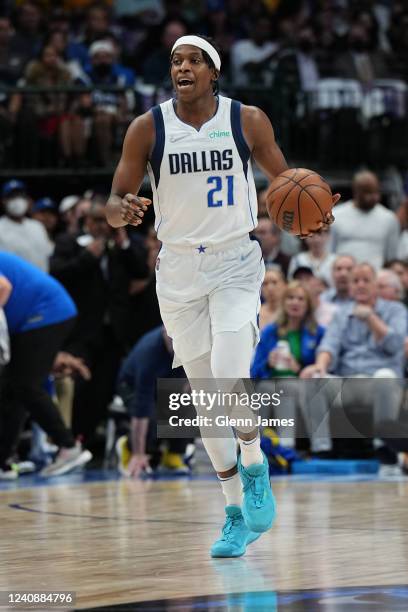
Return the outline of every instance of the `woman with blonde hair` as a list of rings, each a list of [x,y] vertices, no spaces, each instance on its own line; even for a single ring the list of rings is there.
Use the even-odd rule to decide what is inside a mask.
[[[263,381],[277,377],[298,378],[303,368],[314,363],[317,348],[321,341],[324,334],[324,328],[317,324],[314,313],[314,307],[312,298],[304,286],[299,281],[291,281],[282,294],[280,309],[276,321],[266,326],[262,331],[260,341],[257,346],[251,370],[251,378]],[[304,384],[288,383],[287,391],[283,393],[280,405],[274,408],[274,417],[278,419],[286,419],[286,423],[276,428],[284,445],[291,447],[295,446],[296,422],[294,426],[289,424],[290,418],[295,420],[297,405],[301,408],[308,434],[311,440],[312,452],[326,451],[329,447],[331,441],[317,437],[311,426],[307,408],[311,404],[308,400],[308,394],[312,389],[306,389]],[[313,399],[312,411],[318,410],[319,414],[325,414],[325,405],[317,405],[322,400],[318,397]],[[269,383],[262,383],[262,391],[271,391]],[[279,389],[285,389],[287,384],[283,383]]]
[[[275,322],[264,326],[251,369],[251,377],[257,379],[268,379],[274,377],[299,376],[300,371],[306,366],[314,362],[315,352],[324,334],[324,328],[318,325],[315,319],[312,298],[305,288],[297,281],[291,281],[283,292],[279,311]]]
[[[259,329],[262,330],[266,325],[275,321],[277,317],[280,305],[282,294],[286,287],[286,282],[280,269],[276,268],[266,269],[265,277],[262,286],[261,293],[263,300],[260,310],[259,317]]]

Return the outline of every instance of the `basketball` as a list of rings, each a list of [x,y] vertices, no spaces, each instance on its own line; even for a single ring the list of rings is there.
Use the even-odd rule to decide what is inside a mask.
[[[306,235],[319,229],[321,222],[325,220],[326,215],[333,207],[333,196],[329,185],[321,176],[312,170],[301,168],[291,168],[280,174],[272,181],[267,193],[266,204],[269,215],[275,224],[285,231],[295,235]]]

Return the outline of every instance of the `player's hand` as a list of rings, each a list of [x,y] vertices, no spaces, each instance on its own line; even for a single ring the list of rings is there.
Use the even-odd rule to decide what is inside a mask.
[[[151,200],[143,197],[139,197],[133,194],[128,193],[122,198],[121,203],[120,213],[122,220],[131,225],[137,226],[142,223],[142,221],[144,214],[147,210],[147,207],[151,204]]]
[[[128,468],[129,477],[130,476],[134,478],[138,478],[145,471],[150,471],[149,459],[148,455],[142,454],[135,454],[131,456]]]
[[[321,221],[317,229],[307,234],[302,235],[298,236],[302,239],[309,237],[317,233],[324,231],[328,231],[331,224],[334,224],[335,218],[332,212],[327,212],[324,221]],[[337,193],[337,194],[333,195],[332,202],[332,208],[337,204],[341,197],[341,195]]]

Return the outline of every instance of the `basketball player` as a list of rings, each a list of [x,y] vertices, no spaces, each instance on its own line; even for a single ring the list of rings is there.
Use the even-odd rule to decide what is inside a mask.
[[[207,38],[196,36],[183,36],[174,43],[170,59],[172,81],[176,96],[138,118],[131,124],[126,135],[121,159],[114,175],[111,195],[107,204],[107,219],[113,227],[141,223],[150,200],[137,196],[147,166],[152,187],[158,237],[163,243],[156,265],[157,291],[162,318],[173,345],[178,362],[182,364],[189,379],[249,379],[251,357],[258,338],[257,317],[264,265],[258,241],[250,240],[248,233],[255,228],[257,221],[257,199],[251,164],[252,156],[270,181],[288,166],[276,142],[270,121],[260,109],[247,106],[217,94],[217,81],[221,66],[219,53]],[[237,432],[241,452],[237,462],[236,443],[232,428],[226,427],[222,438],[203,435],[203,442],[220,481],[226,500],[226,521],[220,538],[211,548],[212,557],[233,557],[243,555],[247,545],[272,526],[275,514],[275,503],[270,484],[268,463],[260,448],[260,438],[257,431],[247,434]],[[146,466],[147,457],[133,457],[132,473]]]

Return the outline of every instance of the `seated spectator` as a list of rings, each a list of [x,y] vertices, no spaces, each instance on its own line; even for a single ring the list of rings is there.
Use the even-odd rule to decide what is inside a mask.
[[[403,346],[407,323],[406,310],[403,305],[393,301],[386,301],[377,297],[376,273],[370,264],[364,263],[355,266],[352,272],[351,283],[351,295],[354,301],[349,305],[339,310],[329,327],[319,348],[316,363],[310,366],[304,374],[319,374],[323,376],[330,372],[339,376],[353,376],[357,375],[374,376],[380,371],[386,369],[390,377],[398,377],[402,375],[403,367]]]
[[[142,66],[142,73],[143,79],[146,83],[153,84],[157,86],[163,86],[169,79],[169,59],[172,48],[177,39],[187,34],[187,30],[185,22],[172,20],[165,23],[158,43],[155,49],[145,60]]]
[[[16,31],[11,42],[14,52],[17,52],[20,57],[24,57],[28,60],[36,56],[39,52],[42,44],[43,34],[43,16],[42,11],[38,3],[30,0],[20,4],[17,9],[15,17],[15,26]]]
[[[283,293],[280,312],[275,322],[268,325],[263,329],[251,369],[251,377],[257,379],[266,379],[274,377],[291,376],[298,376],[302,369],[314,362],[316,349],[323,337],[324,329],[317,325],[314,316],[314,310],[311,298],[305,288],[297,281],[291,281]],[[283,344],[278,347],[278,342],[285,343],[285,348]],[[281,349],[286,348],[284,353]]]
[[[273,87],[278,93],[286,88],[286,92],[294,95],[301,91],[307,92],[316,90],[320,76],[320,72],[316,52],[317,42],[315,33],[313,29],[310,25],[306,24],[299,28],[296,34],[296,38],[294,47],[283,50],[279,55],[279,59],[275,71]]]
[[[263,301],[261,305],[259,316],[259,329],[262,330],[267,325],[274,322],[278,315],[281,303],[282,294],[286,287],[286,283],[281,271],[277,269],[266,270],[265,277],[262,285],[261,294]]]
[[[318,324],[324,328],[328,326],[332,319],[338,307],[336,304],[325,301],[320,298],[327,286],[323,280],[313,274],[312,270],[305,268],[300,268],[294,272],[294,279],[298,280],[305,288],[309,294],[313,303],[315,318]],[[299,270],[303,272],[299,276]]]
[[[49,240],[53,242],[54,240],[58,222],[58,212],[56,204],[51,198],[45,197],[46,198],[41,198],[34,203],[31,210],[31,214],[32,218],[41,223],[44,227],[48,235]]]
[[[69,71],[71,76],[74,80],[82,75],[84,67],[88,64],[89,60],[88,49],[83,45],[72,40],[70,36],[69,30],[55,29],[50,25],[50,31],[46,39],[45,44],[47,46],[52,46]]]
[[[49,258],[53,249],[44,226],[38,221],[27,217],[30,201],[24,183],[18,180],[10,180],[2,186],[2,196],[4,215],[0,219],[0,249],[13,253],[47,272],[49,265]]]
[[[310,296],[304,287],[297,281],[292,281],[285,290],[282,297],[281,310],[276,321],[266,326],[262,331],[251,368],[251,378],[258,380],[264,380],[276,377],[299,377],[303,369],[315,361],[316,350],[322,339],[325,330],[315,321],[313,304]],[[297,404],[303,412],[309,401],[303,385],[290,386],[290,392],[280,406],[274,409],[275,418],[295,418]],[[278,432],[281,437],[284,445],[293,447],[295,443],[295,428],[279,427]],[[311,439],[313,452],[326,451],[326,442],[316,438],[312,429],[307,432]]]
[[[331,287],[322,292],[320,296],[322,302],[329,302],[336,305],[341,306],[350,302],[351,301],[350,292],[350,283],[351,273],[356,262],[353,256],[349,255],[338,255],[335,259],[332,266],[332,278]]]
[[[92,94],[82,96],[81,105],[78,111],[91,116],[93,120],[93,133],[95,141],[95,150],[99,163],[105,166],[110,163],[115,131],[119,123],[127,121],[128,106],[125,94],[111,91],[98,90],[98,86],[108,87],[129,86],[128,76],[120,72],[115,64],[115,48],[110,41],[101,40],[93,43],[89,49],[90,59],[90,64],[83,78],[76,79],[78,83],[94,88]]]
[[[396,273],[391,270],[387,269],[380,269],[377,275],[377,294],[379,298],[386,300],[397,301],[401,301],[403,296],[403,287],[400,279]]]
[[[408,306],[408,260],[401,260],[395,259],[387,262],[384,267],[393,271],[397,274],[401,282],[403,290],[403,295],[402,300],[405,305]]]
[[[300,267],[307,267],[311,269],[314,275],[324,280],[327,286],[331,286],[333,281],[332,276],[332,267],[336,256],[329,252],[329,234],[327,231],[312,235],[304,240],[307,250],[292,257],[290,263],[288,271],[288,278],[292,279],[294,270]]]
[[[263,85],[271,85],[272,81],[272,72],[270,66],[270,62],[275,55],[278,49],[278,44],[271,40],[271,21],[266,17],[260,16],[253,25],[250,31],[250,38],[239,40],[232,45],[231,52],[231,79],[234,85],[245,86],[250,84]]]
[[[390,73],[390,69],[387,65],[387,58],[383,52],[370,49],[370,39],[366,28],[359,24],[353,24],[349,30],[348,39],[348,50],[341,54],[335,62],[334,67],[334,72],[336,76],[348,79],[354,79],[359,81],[364,85],[369,85],[376,79],[387,78]]]
[[[52,143],[57,140],[64,163],[70,164],[73,159],[77,160],[83,158],[85,151],[85,133],[83,121],[79,114],[72,112],[72,106],[66,93],[59,93],[55,92],[42,93],[24,98],[22,113],[32,111],[38,124],[39,133],[45,143]],[[27,86],[50,87],[68,86],[74,83],[68,66],[60,58],[56,49],[50,45],[45,45],[42,50],[39,59],[34,60],[27,65],[24,75],[24,81]]]
[[[82,31],[76,42],[80,43],[88,48],[96,41],[101,40],[112,32],[111,16],[109,7],[102,2],[93,2],[87,3],[88,5]]]
[[[404,294],[403,286],[399,276],[391,269],[381,269],[377,275],[377,293],[379,297],[385,300],[398,301],[402,301]],[[408,358],[408,335],[406,336],[404,343],[405,358]],[[408,334],[408,328],[406,333]]]
[[[14,32],[10,18],[4,15],[0,16],[0,83],[11,86],[16,84],[18,80],[22,75],[24,67],[27,62],[30,58],[19,46],[16,40],[13,36]]]
[[[87,214],[84,228],[86,233],[79,236],[64,233],[56,238],[55,250],[50,262],[50,271],[67,289],[78,309],[78,318],[67,349],[84,360],[92,372],[92,379],[88,381],[79,380],[76,385],[73,410],[74,431],[88,439],[94,435],[96,427],[105,415],[107,406],[112,396],[120,360],[130,347],[129,330],[133,326],[131,302],[129,291],[133,279],[146,278],[147,274],[144,250],[131,243],[124,227],[114,231],[107,223],[103,204],[95,203]]]
[[[126,462],[122,460],[122,472],[130,476],[137,477],[144,471],[150,468],[147,450],[149,424],[156,419],[155,409],[158,378],[185,378],[184,370],[180,367],[172,369],[174,353],[171,340],[162,325],[152,330],[143,336],[133,348],[123,363],[119,373],[118,382],[119,390],[125,386],[129,401],[127,406],[131,419],[130,447],[131,455]],[[183,461],[183,455],[186,447],[187,441],[183,439],[171,439],[167,449],[162,458],[162,466],[178,471],[182,470],[186,471],[186,467]]]
[[[60,475],[88,462],[91,458],[89,451],[83,451],[80,444],[76,444],[71,432],[66,428],[53,401],[44,388],[44,383],[51,370],[57,353],[62,347],[73,327],[76,314],[76,308],[66,291],[56,280],[17,256],[4,252],[0,252],[0,306],[4,306],[11,342],[11,358],[2,376],[3,389],[0,405],[0,478],[9,479],[18,477],[8,462],[14,451],[28,411],[32,417],[60,448],[56,461],[42,471],[42,475],[49,476]]]
[[[395,257],[399,238],[400,228],[396,215],[379,203],[380,197],[380,188],[377,176],[370,171],[362,171],[354,175],[352,185],[353,199],[337,206],[334,213],[336,220],[331,228],[332,240],[332,250],[337,254],[353,254],[357,262],[368,261],[377,269],[381,268],[385,262]]]
[[[351,292],[354,302],[339,311],[329,326],[319,347],[316,362],[302,371],[302,378],[308,378],[317,376],[326,377],[328,372],[341,377],[372,377],[379,380],[377,384],[372,384],[368,387],[363,382],[347,386],[347,390],[342,393],[343,403],[361,404],[367,401],[373,406],[373,425],[378,428],[383,421],[396,421],[399,415],[402,396],[402,387],[396,379],[402,377],[404,364],[404,340],[407,328],[407,316],[405,307],[397,302],[384,300],[377,297],[376,273],[370,264],[365,263],[356,265],[352,273]]]
[[[258,224],[253,233],[260,243],[266,268],[269,269],[275,268],[281,271],[286,279],[290,258],[282,252],[281,247],[282,232],[277,225],[276,226],[268,216],[261,216],[258,220]]]

